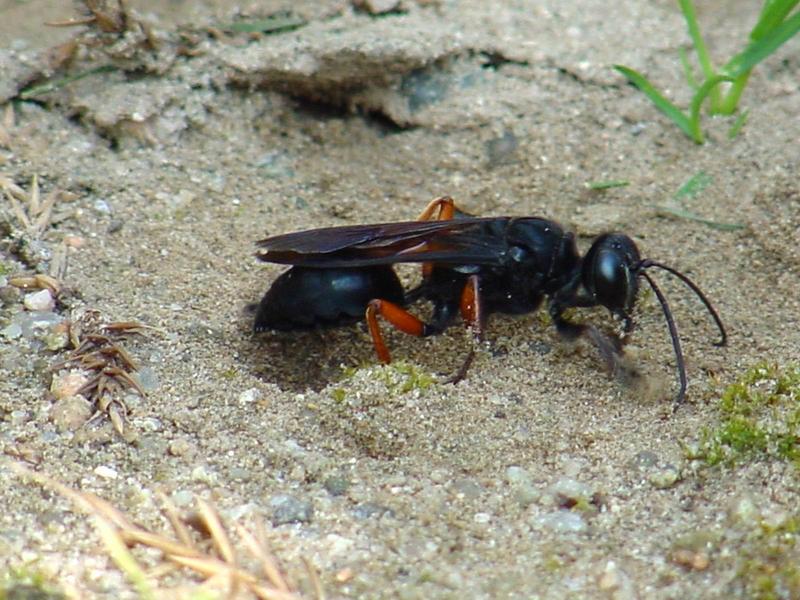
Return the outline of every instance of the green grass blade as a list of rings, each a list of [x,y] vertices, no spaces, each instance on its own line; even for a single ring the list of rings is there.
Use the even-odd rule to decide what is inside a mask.
[[[737,77],[744,74],[775,51],[784,43],[800,31],[800,12],[799,11],[776,27],[766,35],[748,45],[743,52],[735,56],[723,67],[722,72],[731,77]]]
[[[621,65],[614,65],[613,68],[627,78],[629,82],[633,84],[649,98],[658,109],[679,126],[682,131],[697,142],[702,143],[702,137],[699,141],[694,134],[688,118],[680,109],[658,92],[646,78],[634,70]]]
[[[586,187],[592,190],[604,190],[619,187],[624,187],[630,185],[630,182],[626,180],[600,180],[602,181],[587,182]]]
[[[87,77],[102,73],[116,71],[117,67],[110,65],[104,65],[61,78],[49,81],[41,84],[35,85],[20,91],[19,95],[19,99],[26,100],[55,91],[73,82],[81,79]]]
[[[657,210],[660,214],[664,215],[677,217],[701,223],[715,229],[725,231],[733,231],[743,229],[746,227],[744,224],[738,223],[718,222],[707,219],[693,212],[677,207],[661,205],[651,205],[651,207]]]
[[[700,194],[704,190],[713,183],[713,178],[704,171],[701,170],[688,179],[673,195],[673,200],[677,202],[693,198]]]
[[[779,25],[800,1],[800,0],[768,0],[764,5],[759,19],[750,34],[751,41],[757,41]]]
[[[690,107],[689,125],[691,129],[691,137],[700,144],[703,140],[703,135],[700,126],[700,110],[705,98],[711,94],[714,89],[722,82],[733,82],[734,78],[724,75],[717,75],[706,80],[693,97]],[[712,113],[720,113],[720,106],[712,107]]]
[[[701,67],[706,78],[711,77],[714,73],[714,69],[706,46],[701,34],[697,20],[694,6],[691,0],[679,0],[679,4],[684,16],[687,26],[689,34],[696,50]]]
[[[718,114],[727,115],[731,115],[735,113],[741,96],[746,86],[749,79],[750,72],[748,72],[743,75],[736,78],[719,106]]]
[[[746,123],[749,116],[749,110],[745,110],[739,115],[733,124],[730,128],[728,132],[728,139],[734,139],[738,135],[743,127]]]

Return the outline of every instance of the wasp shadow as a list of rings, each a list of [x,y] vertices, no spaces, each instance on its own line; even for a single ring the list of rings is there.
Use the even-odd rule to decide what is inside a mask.
[[[238,328],[241,332],[239,350],[243,362],[254,375],[283,389],[296,392],[317,391],[342,378],[344,368],[376,361],[374,351],[365,327],[361,322],[337,327],[295,331],[279,331],[253,332],[253,316],[256,305],[248,305],[243,312]]]

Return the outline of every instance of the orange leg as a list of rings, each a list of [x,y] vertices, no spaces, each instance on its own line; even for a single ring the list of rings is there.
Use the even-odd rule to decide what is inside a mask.
[[[455,208],[454,200],[449,196],[442,196],[431,201],[417,218],[416,221],[441,220],[450,220],[454,218]],[[423,279],[427,279],[430,275],[433,268],[432,263],[423,263],[421,266]],[[438,215],[434,218],[432,218],[434,214],[438,209]]]
[[[462,318],[473,331],[476,339],[481,339],[483,332],[485,318],[479,292],[479,281],[477,275],[471,275],[468,280],[462,292],[460,306]]]
[[[478,275],[473,275],[468,278],[467,283],[462,291],[460,306],[462,318],[471,330],[473,334],[473,344],[464,362],[455,375],[447,381],[450,383],[456,383],[464,378],[475,356],[475,348],[478,342],[482,339],[485,322],[485,316],[480,298]]]
[[[366,319],[376,352],[380,361],[386,364],[391,363],[391,357],[382,336],[377,318],[378,313],[399,331],[422,338],[428,331],[428,327],[424,322],[396,304],[386,300],[374,299],[369,302],[366,311]]]
[[[416,221],[439,220],[449,220],[453,218],[455,211],[455,205],[453,199],[448,196],[442,196],[431,201],[418,217]],[[435,219],[431,218],[438,209],[438,214]]]

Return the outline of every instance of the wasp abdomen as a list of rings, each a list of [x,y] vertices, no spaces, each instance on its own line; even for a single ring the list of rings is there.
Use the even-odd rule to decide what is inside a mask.
[[[348,268],[324,268],[292,267],[277,278],[260,302],[256,314],[254,331],[275,330],[287,331],[339,325],[363,319],[366,307],[370,300],[379,298],[401,305],[405,303],[403,287],[391,266],[373,266]]]

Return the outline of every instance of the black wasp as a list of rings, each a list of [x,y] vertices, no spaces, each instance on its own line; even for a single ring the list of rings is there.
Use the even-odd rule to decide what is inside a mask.
[[[563,315],[568,308],[603,306],[622,321],[625,337],[634,329],[632,315],[641,276],[651,286],[662,308],[674,348],[680,386],[675,402],[684,401],[687,383],[686,369],[677,329],[666,298],[647,271],[655,266],[679,278],[699,297],[715,321],[722,337],[715,345],[726,345],[727,335],[718,313],[698,286],[674,268],[642,257],[631,237],[617,232],[598,236],[584,257],[579,256],[574,235],[552,221],[536,217],[474,217],[459,210],[449,196],[433,200],[415,221],[324,228],[275,236],[257,242],[259,260],[293,266],[276,279],[257,307],[254,330],[296,330],[339,325],[365,318],[379,359],[386,364],[391,358],[379,328],[378,315],[402,332],[422,337],[438,334],[451,325],[459,314],[479,339],[490,313],[523,314],[536,310],[546,295],[550,315],[559,333],[569,339],[585,336],[598,348],[607,366],[613,373],[622,352],[622,340],[602,334],[592,325],[572,323]],[[406,292],[391,265],[398,263],[423,263],[422,283]],[[423,298],[434,307],[430,321],[425,323],[404,308]],[[454,381],[463,377],[475,353],[472,349]]]

